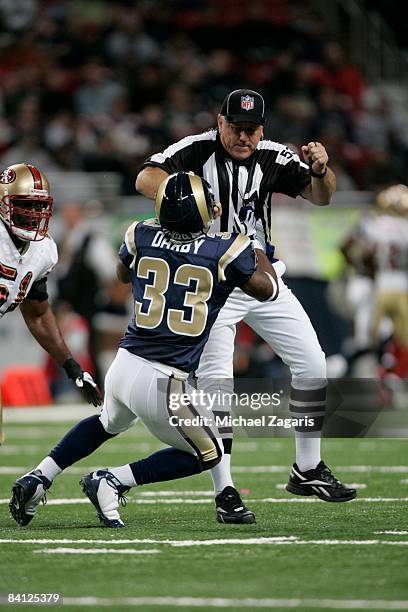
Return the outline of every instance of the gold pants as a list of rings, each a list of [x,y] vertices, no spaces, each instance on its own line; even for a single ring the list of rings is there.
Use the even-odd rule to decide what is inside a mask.
[[[376,298],[376,306],[373,319],[372,333],[374,342],[378,342],[379,329],[381,321],[384,317],[388,317],[393,323],[395,338],[404,346],[408,348],[408,292],[398,292],[394,291],[390,292],[379,293]]]

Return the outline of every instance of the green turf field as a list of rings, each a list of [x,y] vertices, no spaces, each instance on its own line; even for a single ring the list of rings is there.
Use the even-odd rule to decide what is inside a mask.
[[[344,482],[358,484],[358,500],[343,504],[328,504],[313,498],[294,497],[282,490],[293,458],[293,439],[240,439],[236,441],[233,457],[235,483],[257,515],[257,524],[244,526],[216,524],[210,476],[206,474],[187,479],[131,490],[127,507],[121,513],[128,528],[115,531],[100,528],[93,509],[83,495],[78,483],[80,476],[91,468],[119,465],[146,455],[161,446],[140,426],[107,443],[94,455],[78,464],[56,480],[48,496],[48,503],[27,528],[18,528],[9,516],[7,503],[12,482],[20,475],[36,465],[69,426],[69,422],[52,423],[44,416],[44,422],[8,423],[6,444],[0,448],[0,593],[61,593],[69,610],[86,608],[167,610],[224,608],[229,609],[378,609],[383,610],[408,609],[408,442],[403,440],[325,440],[324,458]]]

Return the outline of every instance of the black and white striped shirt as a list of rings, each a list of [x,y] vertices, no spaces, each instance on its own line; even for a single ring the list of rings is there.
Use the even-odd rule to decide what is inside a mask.
[[[256,191],[260,204],[260,218],[257,224],[257,234],[261,242],[270,242],[271,210],[271,197],[274,192],[283,193],[295,198],[311,181],[309,166],[300,160],[298,155],[282,144],[268,140],[261,140],[253,154],[244,161],[233,160],[225,150],[220,141],[218,130],[213,129],[201,134],[189,136],[170,146],[160,153],[155,154],[146,160],[143,166],[155,166],[161,168],[170,174],[180,171],[191,171],[207,180],[212,187],[216,201],[220,201],[223,209],[221,218],[215,221],[211,231],[233,231],[233,211],[239,212],[245,194],[251,195]]]

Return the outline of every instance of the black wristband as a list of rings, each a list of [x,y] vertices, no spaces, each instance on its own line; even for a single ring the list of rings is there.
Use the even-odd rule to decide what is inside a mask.
[[[317,178],[319,179],[324,178],[327,172],[327,165],[325,169],[322,173],[318,173],[314,172],[310,167],[310,174],[313,178]]]
[[[78,378],[82,376],[83,371],[81,367],[76,360],[71,357],[66,360],[62,366],[66,373],[68,377],[69,378],[74,381]]]

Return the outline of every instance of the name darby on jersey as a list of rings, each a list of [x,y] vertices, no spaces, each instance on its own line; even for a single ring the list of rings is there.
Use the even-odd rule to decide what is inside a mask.
[[[293,427],[308,427],[313,428],[315,424],[313,418],[306,416],[297,418],[293,417],[281,418],[276,415],[264,415],[254,418],[249,418],[242,415],[234,416],[230,415],[220,416],[198,416],[190,418],[184,418],[177,415],[172,415],[169,419],[169,425],[176,427],[209,427],[214,426],[218,428],[225,427],[243,427],[248,428],[271,427],[281,427],[285,429],[289,429]]]
[[[163,232],[158,231],[154,237],[151,244],[152,247],[157,247],[166,248],[174,251],[186,253],[192,253],[197,254],[199,249],[205,241],[204,239],[198,239],[192,242],[185,244],[177,244],[170,241],[166,238]]]

